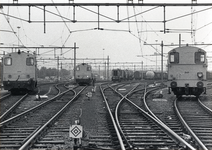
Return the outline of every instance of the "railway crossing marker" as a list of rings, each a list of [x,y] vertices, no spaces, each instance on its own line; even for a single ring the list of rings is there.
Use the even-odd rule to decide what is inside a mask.
[[[83,133],[83,129],[81,125],[71,125],[70,128],[69,132],[69,136],[72,138],[82,138]]]

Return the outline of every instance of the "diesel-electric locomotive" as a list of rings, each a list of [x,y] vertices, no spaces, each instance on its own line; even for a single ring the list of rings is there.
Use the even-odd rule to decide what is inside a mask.
[[[76,83],[78,83],[80,85],[89,85],[93,83],[94,83],[94,77],[92,72],[92,68],[91,65],[90,65],[86,63],[82,63],[82,64],[77,65],[75,69],[76,73]]]
[[[197,47],[185,46],[183,47],[179,47],[169,51],[168,56],[168,83],[169,93],[171,89],[177,97],[184,95],[194,95],[197,97],[204,92],[206,92],[206,76],[207,68],[206,51]]]
[[[3,72],[3,85],[5,90],[11,91],[12,95],[14,93],[18,93],[21,91],[30,92],[34,92],[37,87],[37,73],[36,58],[34,54],[26,53],[27,52],[22,52],[19,50],[20,51],[16,52],[9,53],[3,56],[2,60]]]

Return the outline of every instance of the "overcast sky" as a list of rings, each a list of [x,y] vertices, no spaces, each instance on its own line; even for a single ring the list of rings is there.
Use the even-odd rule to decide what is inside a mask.
[[[46,10],[50,11],[58,15],[58,16],[48,13],[46,13],[46,20],[58,20],[62,22],[58,23],[46,23],[46,33],[44,33],[44,23],[30,23],[1,14],[0,17],[0,43],[4,46],[20,45],[29,46],[74,46],[75,42],[79,48],[77,51],[77,58],[101,58],[109,56],[111,62],[139,62],[143,61],[145,65],[156,65],[156,57],[146,55],[153,55],[156,51],[157,48],[159,53],[162,48],[158,45],[146,45],[143,43],[152,44],[160,44],[162,40],[167,45],[179,43],[179,36],[180,32],[170,33],[157,32],[164,29],[163,23],[151,23],[147,21],[163,21],[163,7],[154,8],[154,6],[150,7],[120,7],[120,20],[134,15],[146,10],[154,9],[143,14],[129,19],[131,21],[141,20],[145,22],[123,23],[100,23],[99,27],[105,30],[94,30],[98,27],[98,23],[89,22],[85,23],[64,23],[60,16],[73,19],[73,7],[46,7]],[[212,6],[204,7],[193,7],[166,7],[166,29],[181,29],[181,34],[182,44],[190,43],[212,43],[212,10]],[[91,11],[97,12],[97,7],[76,7],[76,20],[78,21],[82,20],[97,21],[98,16]],[[29,16],[28,7],[4,7],[0,12],[28,20]],[[108,7],[100,7],[100,14],[108,17],[116,19],[117,15],[116,7]],[[31,20],[33,21],[37,20],[43,21],[43,8],[33,7],[31,9]],[[57,50],[58,54],[65,53],[62,55],[57,56],[68,58],[73,58],[73,51],[64,49],[65,50]],[[38,52],[42,55],[38,56],[44,58],[54,58],[53,51],[47,53],[48,49],[43,49]],[[118,3],[125,3],[127,0],[90,0],[89,2]],[[37,0],[33,2],[47,2],[51,3],[64,2],[68,2],[68,0]],[[200,47],[207,51],[208,55],[212,56],[211,46],[200,45]],[[47,65],[55,68],[55,63],[48,61],[44,61],[48,63],[39,63],[39,66]],[[176,0],[161,0],[160,3],[176,3]],[[170,46],[164,46],[164,53],[166,53],[174,47]],[[191,0],[178,0],[177,3],[191,3]],[[185,31],[193,29],[196,30],[195,34],[185,33]],[[159,2],[156,0],[144,0],[144,3]],[[210,0],[197,0],[198,3],[211,2]],[[75,0],[74,3],[88,2],[87,0]],[[212,70],[211,63],[212,59],[208,58],[209,64],[209,69]],[[13,2],[10,0],[0,0],[1,3]],[[160,66],[160,56],[157,56],[157,65]],[[108,18],[100,16],[100,20],[108,21]],[[181,17],[192,12],[200,12],[195,14]],[[30,2],[27,0],[19,0],[19,3],[26,2]],[[2,51],[11,51],[9,50],[1,49],[0,53],[2,54]],[[145,57],[137,57],[137,55],[142,55]],[[8,32],[5,31],[13,31],[17,33]],[[18,42],[18,35],[21,41]],[[134,0],[134,4],[138,2]],[[200,11],[200,10],[208,9],[204,11]],[[17,27],[20,27],[19,31]]]

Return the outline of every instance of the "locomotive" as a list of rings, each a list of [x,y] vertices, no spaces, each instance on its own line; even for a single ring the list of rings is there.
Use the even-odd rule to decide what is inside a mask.
[[[133,80],[134,78],[134,74],[132,70],[125,70],[117,69],[113,69],[112,72],[112,79],[111,77],[112,81],[118,81],[118,82],[126,80]]]
[[[118,82],[122,81],[125,77],[124,71],[120,69],[113,69],[112,72],[112,81],[118,81]]]
[[[82,85],[91,85],[89,84],[94,83],[94,79],[95,80],[92,72],[92,68],[90,64],[89,66],[87,63],[84,63],[77,65],[75,69],[76,73],[76,78],[75,80],[77,84]]]
[[[169,51],[168,56],[168,82],[169,94],[171,89],[177,97],[179,97],[183,95],[193,95],[197,97],[204,92],[206,92],[206,76],[207,68],[206,51],[197,47],[186,46],[182,47],[179,47]]]
[[[18,93],[22,91],[30,92],[34,92],[36,90],[37,86],[37,75],[36,56],[33,54],[28,53],[24,52],[21,52],[19,49],[18,52],[15,52],[9,53],[3,56],[2,60],[3,74],[3,85],[5,90],[11,91],[12,94],[14,94]]]

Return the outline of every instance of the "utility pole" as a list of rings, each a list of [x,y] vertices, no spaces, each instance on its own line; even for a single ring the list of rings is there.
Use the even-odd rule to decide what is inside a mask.
[[[141,64],[142,68],[141,66],[142,70],[142,72],[141,70],[142,74],[141,72],[142,78],[143,81],[143,72],[144,74],[143,65],[143,61],[141,61]]]
[[[106,76],[106,72],[104,71],[106,71],[105,66],[104,53],[104,48],[103,51],[103,77],[105,81]]]
[[[58,72],[57,77],[57,81],[59,81],[59,55],[57,58],[57,68]]]
[[[74,43],[74,80],[76,80],[76,50],[77,46],[76,48],[76,43]]]
[[[109,56],[107,56],[107,80],[109,80]]]
[[[163,84],[163,41],[161,41],[161,81]]]

